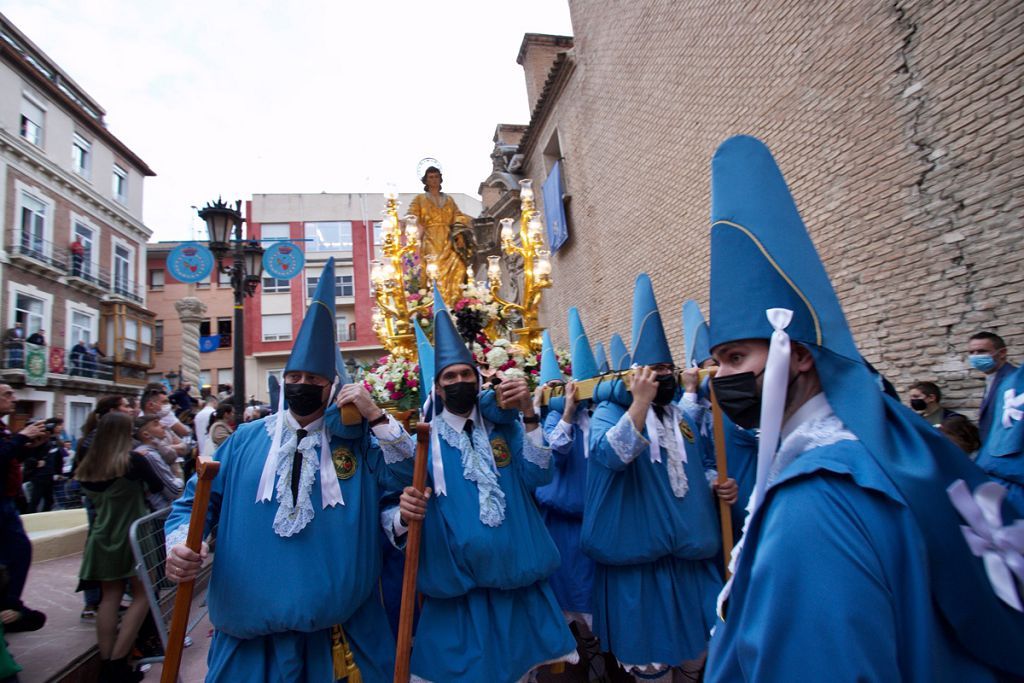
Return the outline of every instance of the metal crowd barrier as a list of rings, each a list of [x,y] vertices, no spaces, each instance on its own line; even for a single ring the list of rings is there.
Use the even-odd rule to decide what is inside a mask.
[[[177,585],[166,579],[165,572],[166,549],[165,544],[164,523],[170,511],[169,507],[150,514],[135,521],[130,528],[129,537],[134,558],[136,573],[143,585],[150,608],[160,639],[163,651],[166,651],[169,625],[171,620]],[[200,570],[195,582],[195,594],[202,595],[198,608],[191,611],[187,631],[191,632],[208,612],[206,592],[212,571],[212,560]],[[163,653],[156,656],[143,657],[139,663],[163,662]],[[215,531],[208,540],[212,557],[216,535]]]

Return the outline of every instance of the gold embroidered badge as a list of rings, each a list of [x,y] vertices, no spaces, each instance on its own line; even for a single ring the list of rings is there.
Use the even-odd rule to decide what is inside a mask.
[[[497,437],[490,441],[496,466],[500,468],[506,467],[511,461],[511,452],[505,440],[501,437]]]
[[[346,480],[352,477],[356,473],[357,465],[357,460],[351,449],[342,446],[335,448],[332,452],[332,459],[338,478],[342,480]]]
[[[679,423],[680,430],[682,434],[690,443],[694,443],[695,437],[693,432],[688,422],[682,419]]]

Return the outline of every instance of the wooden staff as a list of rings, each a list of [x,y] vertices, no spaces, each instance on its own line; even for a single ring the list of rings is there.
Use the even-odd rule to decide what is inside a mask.
[[[415,605],[420,542],[422,529],[422,520],[409,520],[408,525],[406,549],[395,663],[394,683],[408,683],[410,676],[410,656],[412,641],[412,630]],[[416,425],[417,447],[414,468],[413,487],[422,493],[425,489],[428,459],[429,455],[430,423],[421,422]]]
[[[160,683],[175,683],[177,680],[194,589],[194,580],[179,584],[175,596],[171,623]],[[197,467],[197,481],[186,542],[186,546],[195,553],[200,552],[212,481],[218,473],[220,463],[206,456],[200,458]]]
[[[722,412],[720,408],[714,391],[713,384],[709,383],[710,394],[713,414],[713,436],[715,451],[716,468],[718,473],[717,481],[720,486],[728,479],[726,449]],[[719,497],[719,503],[722,534],[722,544],[724,559],[726,580],[730,577],[729,567],[733,546],[733,535],[731,513],[731,506]]]

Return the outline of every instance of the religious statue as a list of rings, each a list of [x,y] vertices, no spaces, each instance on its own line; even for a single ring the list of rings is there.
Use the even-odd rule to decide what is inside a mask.
[[[420,256],[424,263],[431,257],[435,257],[438,268],[437,281],[442,294],[448,304],[452,305],[460,298],[461,288],[465,281],[467,265],[471,262],[475,248],[475,241],[472,229],[472,218],[461,211],[452,197],[441,192],[442,174],[437,166],[431,165],[426,168],[421,179],[424,184],[424,193],[418,195],[411,203],[408,213],[415,215],[422,230]]]

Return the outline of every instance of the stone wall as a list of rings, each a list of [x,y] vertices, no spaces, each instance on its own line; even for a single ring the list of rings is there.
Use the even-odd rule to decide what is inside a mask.
[[[938,380],[952,408],[975,408],[984,382],[964,363],[967,337],[978,329],[990,329],[1006,337],[1014,362],[1024,360],[1024,252],[1017,246],[1024,234],[1024,85],[1024,6],[1006,1],[879,2],[870,0],[747,3],[738,1],[611,0],[599,3],[570,0],[575,41],[566,61],[572,70],[544,116],[535,116],[525,137],[523,173],[542,185],[552,161],[552,140],[559,141],[570,204],[570,240],[554,258],[555,287],[546,295],[544,317],[560,345],[565,345],[565,310],[579,305],[592,341],[606,341],[613,331],[629,336],[632,283],[638,271],[650,272],[673,346],[682,355],[679,309],[684,298],[695,297],[706,311],[708,290],[709,162],[716,145],[730,134],[747,133],[763,138],[775,154],[840,297],[862,352],[904,392],[918,379]]]

